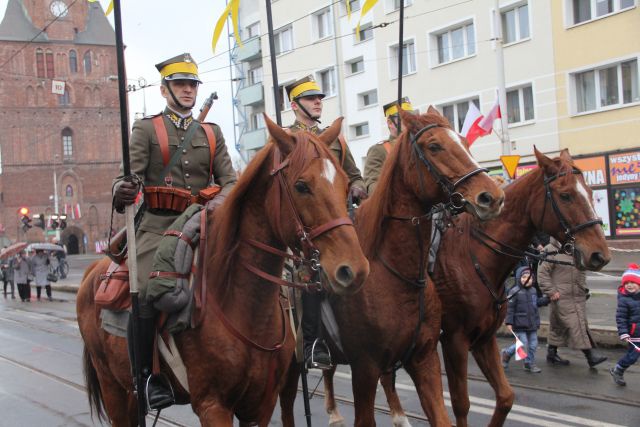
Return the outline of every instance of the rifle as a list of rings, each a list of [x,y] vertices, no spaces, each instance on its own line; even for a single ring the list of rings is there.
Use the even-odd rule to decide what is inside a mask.
[[[203,105],[200,110],[200,112],[197,118],[198,122],[203,122],[206,118],[206,117],[212,106],[213,102],[213,101],[218,99],[217,92],[213,92],[205,101]]]

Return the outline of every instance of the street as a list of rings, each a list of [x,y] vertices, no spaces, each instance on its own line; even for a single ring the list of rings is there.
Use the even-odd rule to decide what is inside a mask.
[[[54,291],[54,302],[21,303],[17,300],[4,299],[0,301],[0,408],[2,415],[0,426],[98,426],[97,418],[92,421],[85,391],[81,364],[82,346],[75,315],[75,294],[58,290]],[[633,426],[640,425],[640,369],[634,365],[625,376],[629,385],[624,389],[613,384],[608,369],[622,353],[621,348],[598,350],[610,358],[598,368],[589,370],[581,353],[563,348],[561,353],[572,361],[570,367],[551,367],[544,362],[545,346],[541,345],[537,355],[542,374],[532,374],[522,371],[521,362],[512,361],[507,373],[516,393],[516,401],[507,421],[508,426]],[[486,425],[493,410],[494,401],[493,392],[472,361],[469,371],[469,387],[471,399],[470,425]],[[427,425],[412,384],[405,372],[400,370],[397,381],[397,389],[412,426]],[[340,398],[339,407],[349,426],[354,422],[349,371],[347,367],[342,367],[336,375],[336,393]],[[198,426],[199,422],[188,406],[170,408],[162,412],[158,425],[177,426]],[[311,400],[313,426],[327,425],[328,419],[324,412],[320,384],[318,392]],[[92,261],[91,257],[70,259],[72,271],[66,282],[80,279],[84,267]],[[379,425],[391,425],[391,420],[384,411],[386,402],[379,386],[377,421]],[[605,280],[596,279],[589,282],[595,298],[602,294],[595,289],[608,290]],[[305,424],[300,394],[296,402],[296,419],[299,425]],[[318,373],[312,371],[309,378],[310,388],[314,388],[319,381]],[[445,401],[452,417],[449,395],[446,389],[446,377],[442,376],[445,387]],[[280,425],[277,407],[271,425]],[[511,341],[500,338],[500,346],[505,346]]]

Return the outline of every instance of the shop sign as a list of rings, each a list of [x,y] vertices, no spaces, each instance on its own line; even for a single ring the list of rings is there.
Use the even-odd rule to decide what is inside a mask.
[[[609,155],[609,169],[612,185],[616,185],[634,183],[640,182],[640,152],[627,152],[629,153],[613,154]]]
[[[588,158],[574,159],[575,164],[583,173],[586,184],[591,187],[596,186],[607,185],[607,177],[605,159],[603,155],[598,157],[592,157]]]

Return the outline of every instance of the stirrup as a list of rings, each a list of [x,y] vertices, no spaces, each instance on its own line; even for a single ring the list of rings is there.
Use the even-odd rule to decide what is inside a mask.
[[[315,360],[315,354],[316,346],[320,346],[318,348],[325,350],[326,354],[329,356],[329,360],[332,360],[330,351],[328,347],[324,341],[319,338],[317,338],[314,342],[312,346],[310,358],[308,362],[308,368],[313,368],[323,370],[329,370],[333,368],[333,366],[331,362],[328,364]]]
[[[151,374],[147,379],[145,385],[145,401],[147,412],[154,410],[161,410],[166,408],[175,404],[175,397],[173,389],[169,380],[164,374],[160,373],[161,374]],[[171,396],[170,398],[158,403],[157,407],[151,408],[149,401],[149,386],[152,380],[156,380],[160,381],[161,385],[167,389],[170,392]]]

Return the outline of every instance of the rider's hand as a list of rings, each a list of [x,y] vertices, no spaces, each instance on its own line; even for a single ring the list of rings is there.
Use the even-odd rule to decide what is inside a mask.
[[[363,189],[359,187],[355,186],[351,186],[349,190],[349,194],[351,197],[354,203],[358,204],[363,200],[368,198],[368,196],[367,192]]]
[[[116,190],[114,195],[115,201],[115,206],[117,211],[122,212],[125,207],[135,203],[137,197],[140,190],[140,186],[136,183],[127,181],[122,181]]]

